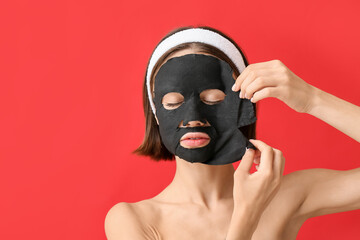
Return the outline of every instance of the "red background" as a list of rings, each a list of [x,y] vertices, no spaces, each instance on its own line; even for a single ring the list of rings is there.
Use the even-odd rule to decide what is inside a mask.
[[[0,239],[105,239],[104,220],[107,211],[115,204],[122,201],[133,202],[154,196],[169,184],[175,171],[174,163],[158,163],[130,154],[142,141],[144,130],[141,89],[148,59],[158,41],[169,31],[180,26],[204,24],[219,29],[230,36],[243,48],[251,63],[279,59],[296,74],[312,85],[360,106],[359,86],[360,24],[360,5],[358,1],[316,1],[312,0],[234,1],[120,1],[98,0],[44,1],[7,1],[1,3],[0,14],[1,33],[0,42],[0,192]],[[351,169],[359,166],[359,146],[356,141],[311,115],[297,113],[277,99],[269,98],[258,102],[258,138],[271,146],[282,150],[286,159],[286,173],[309,168]],[[298,239],[359,239],[360,210],[313,218],[307,221],[299,232]]]

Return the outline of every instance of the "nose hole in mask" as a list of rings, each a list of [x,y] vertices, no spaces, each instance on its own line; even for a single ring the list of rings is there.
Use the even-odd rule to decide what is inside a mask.
[[[200,94],[200,98],[203,103],[210,105],[214,105],[220,103],[225,99],[226,95],[222,90],[218,89],[205,89],[207,90],[203,90]]]
[[[185,125],[185,122],[183,121],[182,120],[179,126],[180,127],[197,127],[206,126],[210,126],[210,124],[205,120],[199,121],[201,120],[190,120],[192,121],[187,121]]]
[[[182,121],[182,126],[184,127],[188,126],[193,127],[203,126],[207,125],[207,121],[204,119],[200,120],[194,120],[186,121]]]

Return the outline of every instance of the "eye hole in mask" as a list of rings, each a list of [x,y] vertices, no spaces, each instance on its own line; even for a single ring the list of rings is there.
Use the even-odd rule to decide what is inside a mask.
[[[166,94],[165,94],[162,99],[162,103],[165,109],[170,110],[178,108],[182,103],[183,105],[184,100],[184,96],[181,94],[177,92],[170,92]]]
[[[217,104],[221,102],[225,99],[226,94],[222,91],[218,89],[206,89],[200,93],[200,98],[202,102],[209,105],[213,105]],[[182,105],[184,102],[184,96],[181,94],[177,92],[172,92],[165,94],[162,99],[162,103],[165,109],[170,110],[175,109]]]
[[[217,104],[221,102],[225,99],[226,94],[222,91],[218,89],[206,89],[200,93],[200,98],[204,103],[209,105],[213,105]]]

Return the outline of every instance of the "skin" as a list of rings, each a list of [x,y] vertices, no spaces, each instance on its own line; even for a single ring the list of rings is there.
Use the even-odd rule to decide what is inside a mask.
[[[360,209],[360,168],[342,171],[326,169],[311,169],[296,171],[283,176],[285,159],[281,151],[270,146],[260,140],[251,140],[258,150],[248,150],[236,170],[231,164],[217,166],[186,162],[176,156],[176,172],[172,182],[164,190],[154,197],[133,203],[120,202],[110,209],[105,219],[105,232],[108,240],[135,239],[214,239],[294,240],[302,224],[309,218],[339,212]],[[293,73],[279,60],[249,64],[236,80],[233,91],[241,91],[241,97],[245,96],[255,102],[268,97],[274,97],[282,101],[297,112],[310,114],[322,120],[360,143],[360,108],[354,105],[310,85]],[[200,53],[195,49],[180,51],[168,58],[192,53]],[[191,121],[187,127],[202,126],[201,121]],[[250,174],[251,164],[256,164],[257,171]]]

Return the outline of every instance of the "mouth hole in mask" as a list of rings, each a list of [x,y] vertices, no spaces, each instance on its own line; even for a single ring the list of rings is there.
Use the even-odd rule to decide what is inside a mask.
[[[184,102],[184,96],[181,94],[177,92],[170,92],[166,94],[165,94],[162,99],[162,103],[165,109],[170,110],[175,109],[182,105]]]
[[[200,93],[200,98],[203,103],[210,105],[214,105],[220,103],[225,99],[226,95],[222,90],[218,89],[206,89]]]

